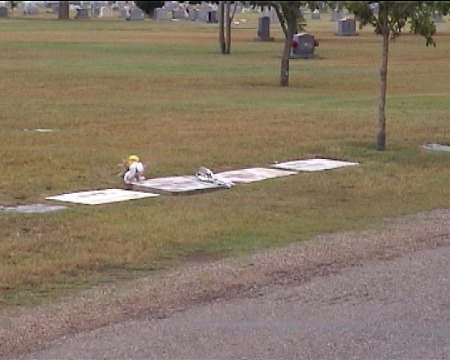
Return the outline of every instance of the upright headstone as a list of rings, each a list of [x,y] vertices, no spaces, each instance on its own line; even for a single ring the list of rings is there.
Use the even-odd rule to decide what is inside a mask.
[[[215,10],[210,10],[208,13],[208,23],[218,23],[218,18],[217,11]]]
[[[119,18],[121,18],[128,19],[130,15],[130,11],[129,7],[124,7],[120,9],[120,13]]]
[[[270,36],[270,17],[260,17],[258,23],[258,29],[257,36],[254,41],[274,41],[274,38]]]
[[[24,15],[30,16],[34,16],[39,14],[39,7],[35,4],[30,4],[28,3],[24,5],[23,11]]]
[[[99,16],[102,17],[110,17],[112,14],[112,10],[108,7],[104,6],[100,8],[100,12]]]
[[[330,20],[334,22],[334,21],[338,21],[342,19],[343,17],[343,11],[341,9],[335,8],[337,9],[333,9],[332,11]]]
[[[94,7],[91,7],[91,16],[94,17],[99,17],[100,15],[100,7],[96,6],[92,6]]]
[[[196,21],[197,19],[197,14],[198,10],[194,8],[190,8],[188,11],[188,16],[190,21]]]
[[[127,20],[135,21],[136,20],[144,20],[144,12],[139,8],[135,7],[130,10],[129,15],[127,18]]]
[[[290,58],[295,59],[309,59],[315,57],[314,53],[316,45],[316,42],[313,35],[304,32],[300,33],[294,35],[291,44],[291,53]]]
[[[172,19],[178,20],[182,20],[186,19],[186,13],[184,9],[180,7],[179,8],[172,10]]]
[[[436,23],[444,23],[444,19],[442,14],[438,13],[435,13],[433,18],[433,22]]]
[[[7,18],[8,16],[8,8],[5,6],[0,6],[0,18]]]
[[[315,9],[315,10],[311,12],[311,18],[312,20],[316,20],[320,19],[320,11],[317,9]]]
[[[338,21],[338,30],[336,34],[334,35],[341,36],[355,36],[359,35],[356,31],[356,23],[355,19],[342,19]]]
[[[196,15],[197,21],[206,22],[208,22],[209,14],[209,10],[208,10],[204,8],[199,8],[201,9],[196,9]]]
[[[165,10],[161,8],[156,8],[154,11],[154,19],[157,20],[165,20],[167,19]]]
[[[77,12],[74,18],[78,20],[89,19],[89,15],[88,10],[87,8],[76,8]]]
[[[178,8],[180,4],[176,1],[165,1],[163,7],[166,12],[170,13],[174,10]]]

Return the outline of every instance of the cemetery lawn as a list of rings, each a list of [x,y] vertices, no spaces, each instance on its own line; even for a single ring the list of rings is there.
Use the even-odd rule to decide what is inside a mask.
[[[102,20],[59,21],[49,17],[27,19],[19,15],[1,21],[0,144],[2,163],[0,182],[0,205],[57,204],[44,199],[49,196],[78,191],[121,187],[118,164],[130,154],[138,154],[148,166],[147,177],[191,175],[202,165],[216,172],[253,167],[267,167],[273,163],[313,157],[321,157],[358,162],[360,166],[291,176],[236,186],[230,190],[187,196],[167,196],[96,206],[56,203],[69,207],[64,211],[40,214],[0,213],[0,306],[31,305],[79,289],[119,279],[133,278],[190,261],[207,261],[307,240],[318,234],[376,229],[385,218],[450,207],[450,153],[426,151],[421,146],[428,143],[449,144],[449,80],[450,23],[437,24],[436,48],[427,48],[423,38],[406,34],[390,46],[388,79],[387,118],[387,151],[375,152],[381,42],[369,28],[360,30],[357,37],[335,37],[337,25],[326,16],[317,21],[308,20],[307,30],[320,42],[315,60],[291,60],[289,88],[278,87],[283,37],[281,29],[272,26],[273,43],[256,42],[257,16],[237,13],[236,18],[249,20],[233,27],[231,55],[219,55],[217,24],[191,22]],[[23,130],[36,128],[56,130],[44,133]]]

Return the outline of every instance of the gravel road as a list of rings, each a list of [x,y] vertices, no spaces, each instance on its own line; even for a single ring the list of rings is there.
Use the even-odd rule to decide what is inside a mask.
[[[11,309],[0,312],[0,355],[5,359],[162,359],[402,359],[415,360],[450,359],[450,209],[387,220],[383,228],[361,233],[324,234],[305,243],[238,258],[198,264],[188,264],[179,269],[159,273],[142,279],[96,288],[36,309]]]

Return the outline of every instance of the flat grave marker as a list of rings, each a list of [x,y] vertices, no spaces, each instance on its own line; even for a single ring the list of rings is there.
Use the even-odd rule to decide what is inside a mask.
[[[433,143],[435,144],[427,144],[423,145],[423,148],[427,150],[438,151],[450,152],[450,146],[446,145],[437,144]]]
[[[320,158],[315,158],[313,159],[301,160],[297,160],[280,163],[272,165],[272,167],[282,169],[290,170],[311,172],[320,171],[358,165],[358,163],[352,162],[342,161]]]
[[[75,203],[89,205],[96,205],[138,199],[153,197],[159,196],[159,194],[139,192],[121,189],[106,189],[102,190],[98,190],[86,191],[64,194],[55,196],[51,196],[46,198],[48,200],[52,200]]]
[[[297,172],[293,171],[280,170],[276,169],[255,167],[257,168],[251,168],[235,170],[223,172],[215,174],[216,178],[225,182],[242,183],[249,183],[269,179],[286,176],[297,174]]]
[[[64,206],[51,205],[39,204],[34,204],[33,205],[29,205],[7,206],[0,206],[0,212],[26,213],[28,214],[31,213],[42,213],[53,212],[65,209],[67,208]]]
[[[180,194],[187,194],[198,193],[222,189],[225,187],[210,182],[200,181],[196,176],[172,176],[170,177],[166,177],[149,179],[139,182],[133,183],[131,187],[134,191],[151,192],[161,194],[173,195]]]

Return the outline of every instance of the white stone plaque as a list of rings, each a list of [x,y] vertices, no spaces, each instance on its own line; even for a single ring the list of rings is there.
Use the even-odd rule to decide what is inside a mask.
[[[159,194],[139,192],[127,190],[119,189],[106,189],[100,190],[86,191],[71,193],[55,196],[47,197],[48,200],[55,200],[59,201],[83,204],[90,205],[94,205],[125,201],[159,196]]]
[[[215,174],[216,178],[223,181],[237,183],[249,183],[279,177],[297,174],[297,172],[281,170],[274,169],[268,168],[245,168],[247,169],[234,170]]]
[[[358,165],[358,163],[318,158],[302,160],[297,160],[280,163],[274,164],[273,163],[272,167],[282,169],[312,172],[338,168]]]

